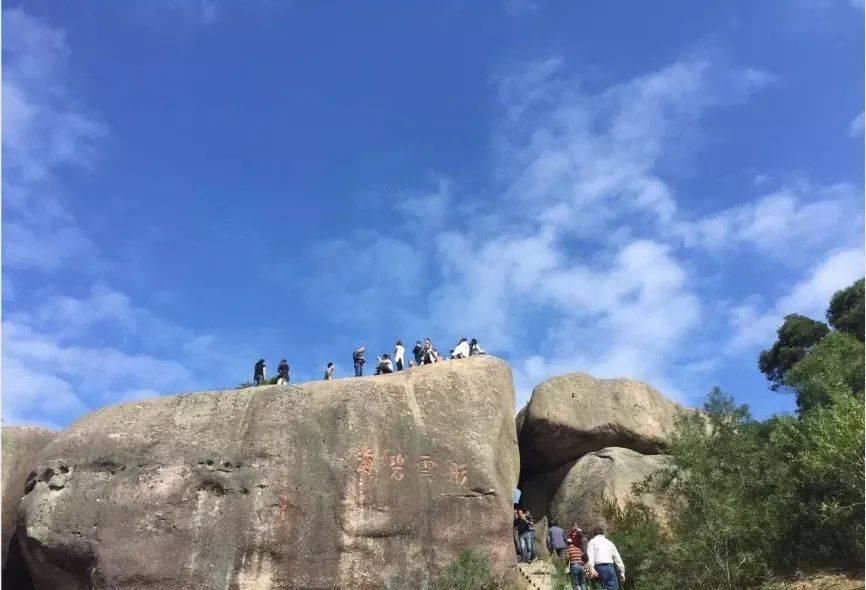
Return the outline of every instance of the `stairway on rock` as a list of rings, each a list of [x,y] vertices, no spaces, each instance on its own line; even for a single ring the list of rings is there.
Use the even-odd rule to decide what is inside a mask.
[[[554,564],[546,561],[538,560],[531,563],[522,563],[518,564],[518,570],[521,576],[526,583],[529,590],[562,590],[566,587],[558,588],[555,583],[557,578]]]

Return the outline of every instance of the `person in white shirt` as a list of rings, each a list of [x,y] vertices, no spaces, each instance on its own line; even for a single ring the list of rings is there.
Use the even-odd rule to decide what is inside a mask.
[[[397,340],[395,345],[394,352],[394,362],[398,371],[402,371],[404,366],[404,358],[405,350],[401,340]]]
[[[625,582],[625,568],[616,546],[606,538],[603,529],[598,528],[593,531],[593,536],[587,545],[587,562],[598,574],[603,590],[618,590],[620,581]]]
[[[451,359],[465,358],[470,355],[470,349],[469,344],[467,338],[461,338],[458,343],[451,355]]]

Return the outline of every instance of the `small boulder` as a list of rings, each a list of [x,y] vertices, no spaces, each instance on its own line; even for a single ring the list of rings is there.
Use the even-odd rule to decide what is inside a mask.
[[[646,477],[664,467],[667,461],[667,455],[643,455],[629,449],[613,447],[587,454],[579,460],[570,462],[556,469],[537,476],[525,482],[522,492],[526,499],[526,503],[541,514],[546,514],[549,520],[558,523],[567,530],[575,522],[586,531],[592,527],[607,524],[603,516],[597,512],[596,500],[602,497],[616,501],[621,508],[633,497],[632,488],[634,484],[644,481]],[[660,508],[651,500],[651,508]]]
[[[6,567],[9,544],[16,527],[19,502],[25,494],[25,488],[28,476],[36,467],[38,454],[58,433],[52,430],[31,426],[3,426],[0,430],[2,454],[2,472],[0,476],[2,483],[2,565]]]

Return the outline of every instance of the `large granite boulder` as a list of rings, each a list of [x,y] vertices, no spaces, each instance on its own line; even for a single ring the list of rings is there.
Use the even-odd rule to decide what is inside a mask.
[[[2,449],[2,470],[0,476],[2,483],[2,566],[6,567],[10,541],[16,526],[18,508],[20,499],[25,495],[25,484],[28,474],[35,468],[39,452],[57,435],[56,431],[30,426],[3,426],[0,430],[0,449]]]
[[[488,551],[496,568],[513,563],[511,504],[519,468],[514,420],[514,393],[509,366],[492,356],[481,356],[412,369],[394,375],[179,395],[108,407],[79,420],[46,448],[21,504],[24,550],[37,589],[232,589],[419,588],[466,547]]]
[[[603,515],[599,513],[597,501],[602,498],[615,501],[621,509],[633,497],[632,489],[634,484],[644,481],[646,477],[666,466],[667,455],[644,455],[628,449],[613,447],[590,453],[577,460],[573,461],[526,481],[522,490],[527,507],[547,516],[546,521],[555,522],[567,530],[574,523],[586,530],[607,524]],[[654,509],[661,510],[650,495],[646,498]],[[540,539],[544,532],[536,528]]]
[[[574,373],[550,379],[535,388],[525,412],[519,434],[521,461],[521,482],[575,460],[588,453],[610,447],[623,447],[644,454],[657,454],[664,451],[666,438],[672,430],[679,406],[648,385],[638,381],[626,379],[596,379],[586,373]]]

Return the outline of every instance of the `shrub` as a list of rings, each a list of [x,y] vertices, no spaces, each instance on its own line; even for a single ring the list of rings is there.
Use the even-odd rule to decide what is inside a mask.
[[[448,567],[446,571],[433,585],[434,590],[498,590],[502,587],[491,569],[488,555],[476,549],[466,549],[460,553],[457,559]]]

